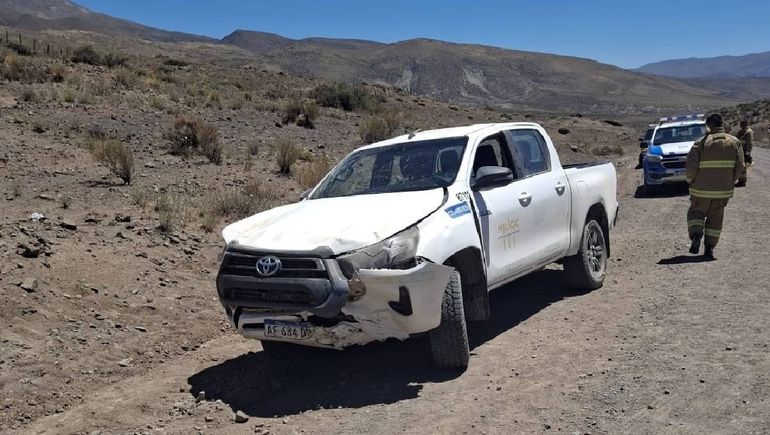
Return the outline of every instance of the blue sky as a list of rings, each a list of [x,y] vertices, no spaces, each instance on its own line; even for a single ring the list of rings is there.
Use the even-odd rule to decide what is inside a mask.
[[[521,1],[486,0],[466,1],[444,0],[379,0],[375,1],[325,0],[74,0],[90,9],[156,27],[221,38],[236,29],[265,31],[297,39],[312,36],[364,39],[388,42],[421,37],[583,57],[627,68],[637,67],[650,62],[674,58],[737,55],[770,50],[770,0],[733,1],[698,0],[613,0],[538,0]]]

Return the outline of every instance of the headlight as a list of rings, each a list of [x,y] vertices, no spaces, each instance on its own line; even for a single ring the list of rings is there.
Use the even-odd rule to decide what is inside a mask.
[[[661,156],[647,153],[645,159],[647,160],[651,163],[656,164],[660,164],[662,160],[661,157]]]
[[[413,265],[419,239],[419,231],[417,227],[413,226],[383,241],[360,249],[351,253],[338,257],[338,262],[343,273],[348,279],[352,278],[357,270],[364,269],[403,268]]]

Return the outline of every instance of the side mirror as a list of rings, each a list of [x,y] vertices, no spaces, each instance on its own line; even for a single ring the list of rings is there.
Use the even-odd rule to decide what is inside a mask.
[[[649,142],[647,141],[641,141],[639,145],[641,149],[647,149],[649,146]]]
[[[308,198],[313,189],[311,187],[311,189],[304,190],[300,196],[300,200],[304,200]]]
[[[500,187],[508,184],[514,180],[513,173],[510,168],[497,166],[483,166],[477,170],[474,182],[472,184],[472,190],[476,191],[488,188]]]

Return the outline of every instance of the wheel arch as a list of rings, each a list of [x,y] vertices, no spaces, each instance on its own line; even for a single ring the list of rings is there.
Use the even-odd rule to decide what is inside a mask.
[[[444,265],[452,267],[459,272],[462,286],[463,300],[466,316],[470,320],[485,320],[489,318],[489,305],[486,269],[480,249],[476,247],[467,247],[455,253],[445,260]]]
[[[598,222],[604,233],[608,259],[611,253],[610,240],[610,231],[608,215],[604,206],[602,203],[594,203],[589,209],[586,216],[585,223],[589,222],[591,220],[595,220]]]

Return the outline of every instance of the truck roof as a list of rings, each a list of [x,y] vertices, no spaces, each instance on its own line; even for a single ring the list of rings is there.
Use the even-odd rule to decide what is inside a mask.
[[[660,123],[659,127],[676,127],[687,126],[692,125],[705,124],[705,120],[701,119],[697,119],[695,120],[680,121]]]
[[[413,133],[401,135],[393,138],[367,145],[361,148],[373,148],[407,142],[422,140],[429,140],[445,138],[467,136],[477,133],[483,133],[484,130],[494,131],[503,128],[514,128],[529,127],[540,128],[538,124],[530,122],[511,122],[507,123],[494,123],[476,124],[465,126],[445,128],[422,131],[417,131]]]

